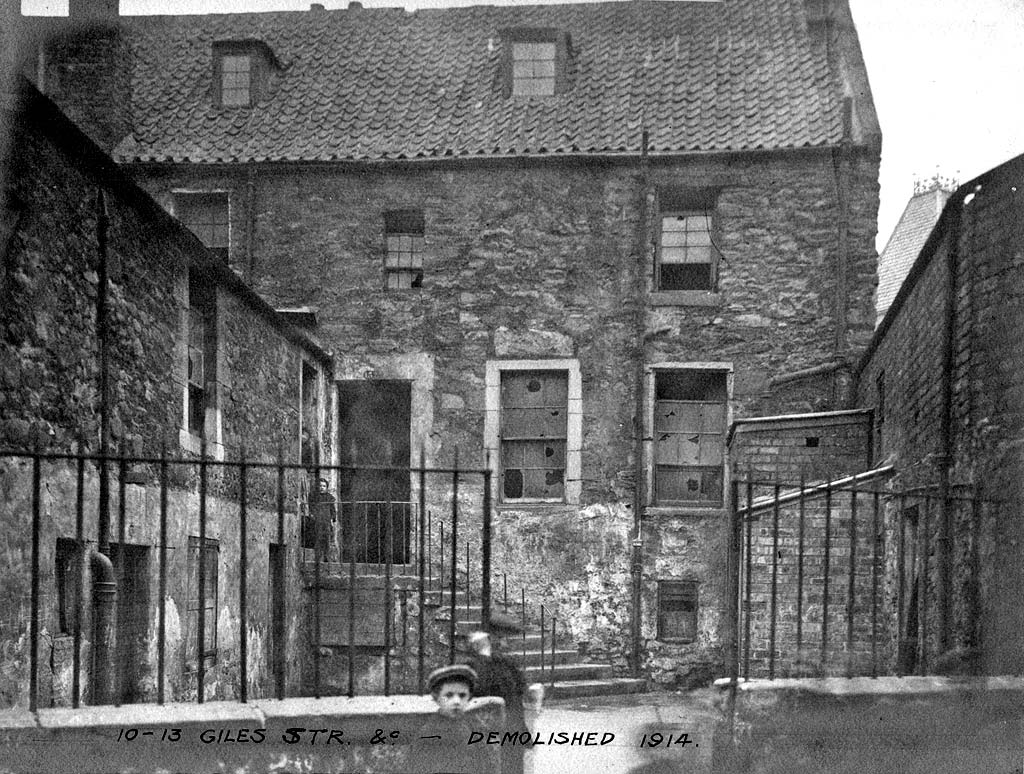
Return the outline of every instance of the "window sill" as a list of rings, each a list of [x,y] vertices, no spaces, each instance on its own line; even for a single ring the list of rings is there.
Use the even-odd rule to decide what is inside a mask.
[[[192,454],[199,455],[202,449],[202,438],[188,430],[183,428],[179,428],[179,445],[182,450]],[[225,457],[225,453],[223,444],[212,442],[207,442],[206,447],[207,457],[219,461],[223,461]]]
[[[686,306],[707,307],[720,306],[722,302],[722,293],[697,290],[684,290],[680,291],[655,291],[648,294],[651,306]]]
[[[720,505],[708,506],[686,505],[647,505],[642,512],[646,516],[665,517],[679,516],[686,517],[702,517],[709,516],[713,517],[726,516],[728,512],[724,506]]]

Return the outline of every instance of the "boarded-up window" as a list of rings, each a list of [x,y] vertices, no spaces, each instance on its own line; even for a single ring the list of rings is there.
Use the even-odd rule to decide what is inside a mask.
[[[206,659],[215,659],[217,644],[217,610],[219,541],[207,538],[201,552],[199,538],[191,535],[188,540],[187,573],[187,588],[188,600],[186,610],[190,634],[188,638],[186,650],[186,668],[190,671],[195,670],[198,662],[199,624],[199,609],[204,611],[204,631],[201,651]],[[203,594],[200,601],[200,562],[204,563]]]
[[[229,258],[229,195],[225,192],[213,192],[209,193],[178,193],[174,195],[176,217],[197,236],[203,244],[223,262],[227,263]]]
[[[73,634],[77,619],[80,602],[81,554],[77,540],[65,538],[57,538],[55,550],[55,576],[57,595],[57,607],[58,619],[57,630],[59,634]]]
[[[386,247],[384,267],[385,271],[385,286],[389,291],[422,287],[423,277],[424,229],[424,217],[421,210],[401,210],[385,213],[385,227]]]
[[[682,581],[658,581],[658,640],[693,642],[697,637],[698,582],[690,580]]]
[[[210,405],[212,383],[215,379],[216,353],[215,289],[211,282],[191,270],[188,277],[189,307],[187,378],[188,387],[186,417],[188,431],[200,437],[204,433],[206,410]]]
[[[721,505],[723,496],[723,453],[726,412],[726,373],[719,371],[688,370],[657,373],[654,420],[655,458],[654,484],[656,504],[679,503],[699,505]]]
[[[501,373],[501,417],[500,422],[502,491],[505,500],[563,500],[566,462],[568,379],[566,372],[513,371]]]

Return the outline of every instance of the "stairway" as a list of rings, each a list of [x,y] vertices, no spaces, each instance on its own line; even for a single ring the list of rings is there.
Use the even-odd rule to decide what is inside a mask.
[[[512,635],[508,637],[502,653],[516,662],[523,673],[527,684],[542,683],[545,687],[545,700],[639,693],[646,691],[646,681],[642,679],[615,677],[613,666],[585,661],[576,650],[557,645],[552,653],[550,631],[545,631],[543,654],[540,626],[528,624],[525,635]],[[481,627],[481,607],[471,599],[467,607],[465,592],[459,591],[455,594],[456,612],[456,635],[466,635]],[[433,620],[447,633],[450,622],[451,595],[449,591],[431,590],[426,594],[426,605],[434,610]],[[522,611],[510,606],[509,614],[515,616]]]

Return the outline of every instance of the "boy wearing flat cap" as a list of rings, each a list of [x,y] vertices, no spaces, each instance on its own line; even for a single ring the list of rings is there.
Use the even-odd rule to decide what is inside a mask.
[[[488,730],[478,718],[466,713],[477,677],[473,669],[465,665],[457,664],[435,669],[428,677],[427,684],[439,711],[420,728],[418,744],[411,755],[410,770],[414,774],[497,774],[500,770],[499,747],[483,744],[468,745],[468,741],[472,732],[481,732],[486,736]]]

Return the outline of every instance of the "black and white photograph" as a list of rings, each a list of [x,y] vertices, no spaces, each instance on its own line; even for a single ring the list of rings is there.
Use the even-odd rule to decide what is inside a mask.
[[[1024,774],[1024,0],[494,0],[0,0],[0,774]]]

